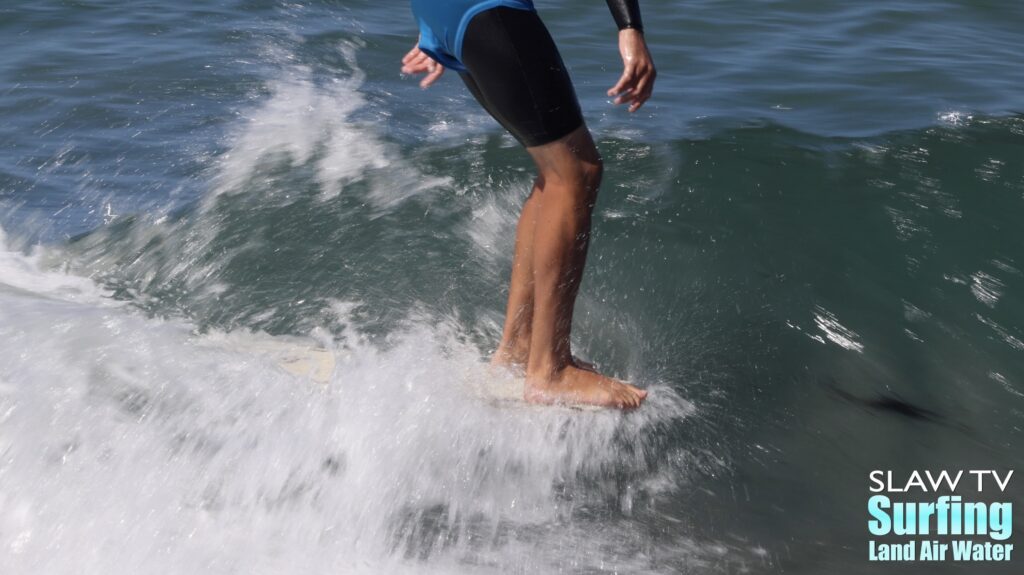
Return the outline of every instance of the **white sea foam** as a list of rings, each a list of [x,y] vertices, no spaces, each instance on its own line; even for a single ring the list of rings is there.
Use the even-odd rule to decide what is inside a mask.
[[[96,305],[112,305],[111,301],[104,298],[108,293],[87,278],[61,273],[47,273],[42,270],[46,267],[45,262],[48,258],[48,251],[37,246],[25,254],[15,250],[8,245],[6,233],[0,227],[0,293],[29,293],[37,296],[57,298],[69,301],[76,301],[84,298]]]
[[[666,389],[655,390],[647,407],[635,414],[494,406],[466,393],[464,382],[489,378],[476,351],[460,343],[454,327],[419,322],[384,345],[321,337],[339,362],[329,383],[323,386],[285,372],[244,342],[268,337],[246,333],[198,335],[189,323],[152,319],[113,302],[89,280],[44,267],[45,253],[27,256],[0,247],[0,415],[0,573],[195,573],[547,571],[563,566],[645,569],[645,561],[626,559],[628,541],[637,539],[628,522],[604,524],[601,532],[589,532],[574,512],[612,499],[628,515],[638,491],[651,495],[678,488],[682,478],[651,469],[645,444],[653,426],[684,418],[691,408]],[[694,547],[681,536],[668,554],[690,554]],[[352,306],[337,304],[334,312],[345,316]]]
[[[365,98],[360,91],[366,75],[357,65],[354,45],[342,44],[338,47],[351,70],[350,75],[318,81],[309,67],[293,64],[284,67],[278,77],[267,83],[270,95],[253,108],[242,113],[242,121],[230,138],[229,150],[220,158],[213,197],[222,193],[239,193],[247,190],[265,167],[284,160],[291,166],[311,166],[324,198],[329,199],[341,194],[346,186],[367,179],[377,170],[387,170],[388,186],[375,186],[370,197],[378,208],[391,206],[413,195],[446,183],[446,178],[425,177],[402,159],[392,148],[379,137],[373,124],[356,122],[352,115],[365,105]]]
[[[857,333],[841,324],[836,317],[835,314],[820,306],[815,306],[814,317],[815,324],[823,333],[826,339],[845,349],[862,353],[864,349],[864,345],[858,341],[860,337]],[[820,341],[824,343],[820,336],[813,336]]]

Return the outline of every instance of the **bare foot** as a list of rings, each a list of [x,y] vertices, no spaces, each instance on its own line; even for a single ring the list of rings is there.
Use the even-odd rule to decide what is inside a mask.
[[[499,347],[492,356],[490,363],[493,366],[498,366],[510,368],[515,367],[524,368],[529,354],[528,350],[510,350]]]
[[[647,392],[621,381],[570,364],[550,378],[527,377],[524,398],[527,402],[546,404],[583,404],[628,409],[638,407],[647,396]]]
[[[499,348],[494,354],[490,361],[490,365],[516,370],[520,372],[524,372],[528,361],[529,351],[508,351]],[[580,369],[596,373],[598,368],[592,363],[581,359],[573,355],[571,358],[572,365]]]
[[[597,368],[593,363],[580,359],[575,356],[571,356],[571,361],[573,366],[583,370],[592,372],[597,373]]]

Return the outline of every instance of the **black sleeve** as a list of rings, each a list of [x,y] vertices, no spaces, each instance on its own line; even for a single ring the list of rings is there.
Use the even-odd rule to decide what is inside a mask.
[[[632,28],[642,32],[643,28],[638,0],[607,0],[608,6],[619,29]]]

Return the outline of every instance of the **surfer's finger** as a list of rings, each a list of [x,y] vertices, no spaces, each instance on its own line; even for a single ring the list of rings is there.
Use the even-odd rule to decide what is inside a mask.
[[[412,58],[404,64],[403,69],[407,71],[407,73],[417,73],[427,71],[432,60],[426,54],[422,52]]]
[[[433,59],[426,53],[421,51],[410,59],[410,63],[414,65],[421,66],[433,62]]]
[[[402,61],[404,64],[414,59],[425,55],[419,47],[420,46],[416,45],[411,49],[403,56]]]
[[[650,76],[645,76],[640,79],[633,91],[633,102],[629,109],[630,112],[633,112],[641,106],[650,98],[652,85]]]
[[[614,104],[618,105],[631,102],[635,99],[637,95],[634,88],[630,88],[625,91],[620,93],[613,101]]]
[[[415,66],[423,62],[424,53],[420,53],[412,54],[412,53],[403,59],[403,64],[407,67]]]
[[[427,88],[439,79],[444,72],[445,68],[442,66],[435,63],[433,68],[424,79],[420,83],[421,88]]]
[[[607,91],[607,95],[611,97],[624,92],[634,81],[635,74],[632,66],[627,66],[624,70],[622,75],[615,85]]]

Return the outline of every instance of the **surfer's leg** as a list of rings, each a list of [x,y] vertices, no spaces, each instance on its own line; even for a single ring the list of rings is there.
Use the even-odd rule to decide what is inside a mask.
[[[538,177],[535,181],[530,194],[523,206],[516,229],[515,245],[505,322],[501,340],[491,362],[498,365],[526,365],[529,357],[531,330],[534,302],[533,293],[533,240],[537,217],[540,191],[543,187],[543,180]]]
[[[554,43],[538,16],[532,12],[508,8],[495,8],[476,15],[467,29],[463,47],[463,61],[469,72],[460,74],[471,94],[493,117],[526,147],[542,145],[564,137],[584,124],[573,86]],[[501,341],[492,360],[495,365],[525,367],[528,359],[533,296],[532,248],[538,191],[543,188],[543,178],[538,178],[522,210],[516,232],[515,253],[505,322]],[[592,365],[574,359],[575,364],[591,370]]]
[[[540,202],[539,196],[543,189],[543,179],[539,176],[534,182],[531,192],[524,204],[517,224],[513,262],[504,327],[501,340],[490,362],[495,365],[525,369],[529,359],[534,300],[533,263],[533,241],[537,219],[537,209]],[[571,361],[575,366],[592,371],[596,371],[596,366],[573,356]]]
[[[532,249],[534,300],[529,359],[527,365],[526,400],[545,403],[582,403],[621,407],[637,407],[646,396],[646,392],[623,382],[577,366],[572,360],[570,339],[574,306],[584,268],[589,240],[592,211],[603,172],[603,164],[587,128],[583,125],[569,135],[548,144],[527,148],[539,169],[543,187],[539,191]]]
[[[522,354],[521,342],[529,333],[529,354],[527,360],[527,400],[540,402],[585,403],[611,406],[637,406],[646,394],[639,389],[582,368],[573,362],[569,342],[573,307],[583,268],[589,236],[590,214],[600,181],[602,163],[581,114],[573,85],[554,43],[536,12],[499,7],[476,14],[467,28],[462,50],[462,61],[469,72],[462,75],[467,87],[484,108],[526,147],[540,170],[538,182],[520,218],[510,297],[501,353],[495,363],[505,362],[512,349]],[[532,296],[532,317],[523,311]]]
[[[533,264],[533,241],[537,218],[537,208],[540,202],[539,195],[543,189],[543,179],[539,176],[534,182],[531,192],[524,204],[517,224],[513,262],[504,327],[501,340],[491,360],[491,364],[526,369],[529,358],[534,299]],[[597,371],[593,364],[573,356],[571,360],[573,365],[591,371]]]

